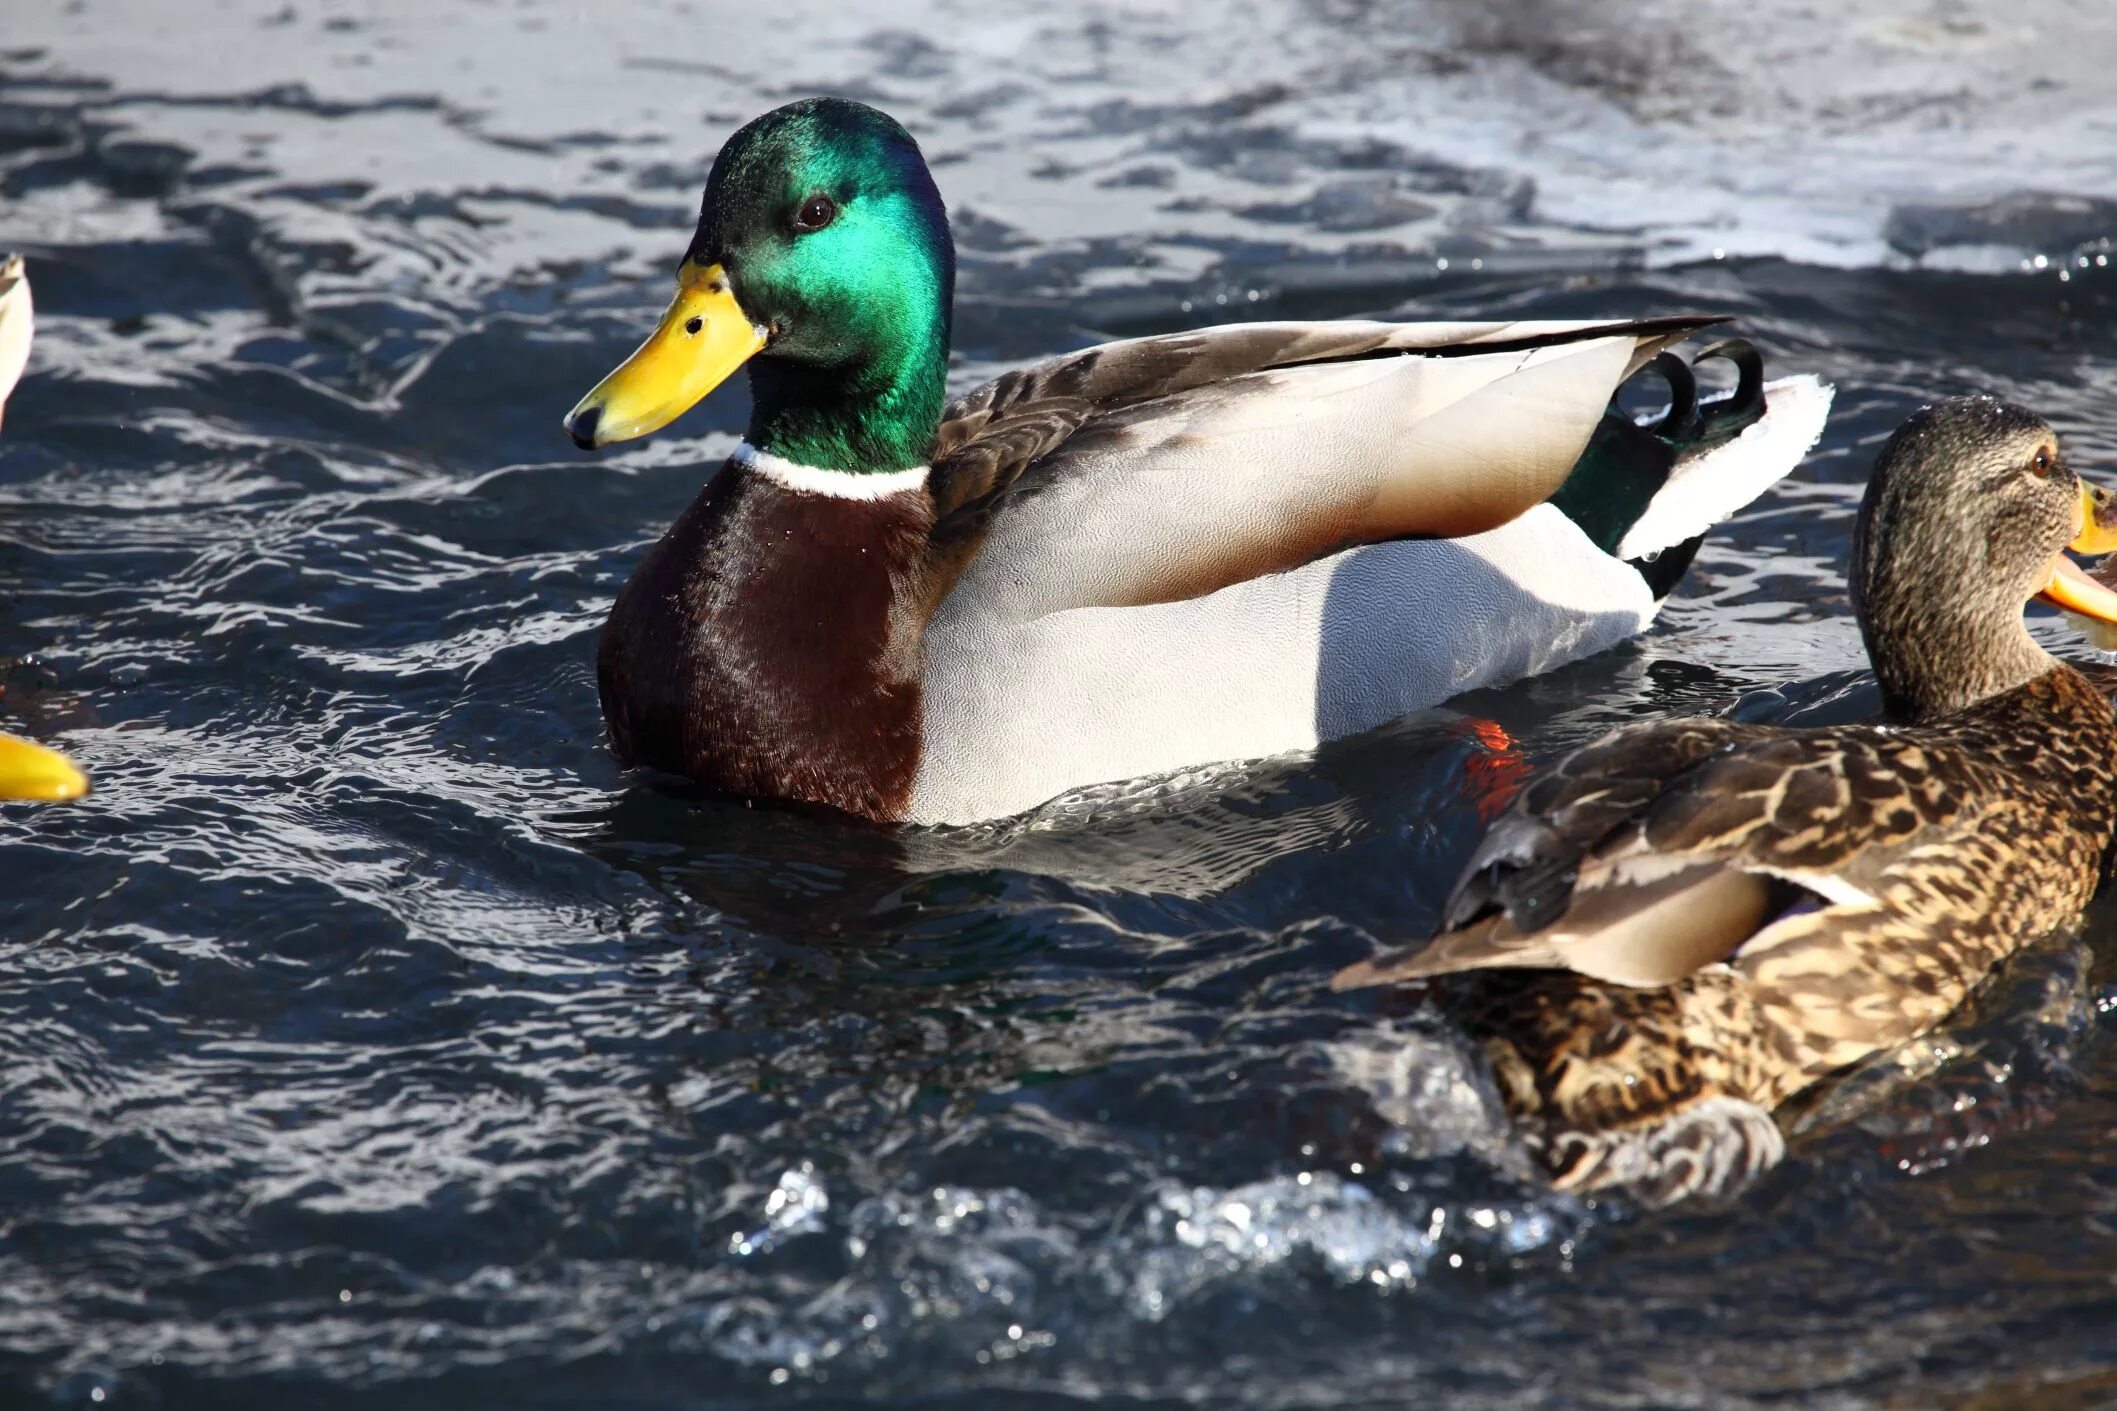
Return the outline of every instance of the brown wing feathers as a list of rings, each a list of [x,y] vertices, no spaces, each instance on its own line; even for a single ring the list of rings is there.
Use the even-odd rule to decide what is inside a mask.
[[[1720,721],[1685,720],[1631,727],[1577,750],[1535,778],[1481,841],[1443,910],[1448,928],[1462,927],[1492,909],[1504,909],[1515,927],[1530,933],[1552,925],[1568,901],[1581,863],[1588,853],[1655,802],[1668,782],[1716,752],[1756,736],[1755,728]]]
[[[1570,474],[1626,371],[1700,325],[1700,319],[1637,324],[1244,325],[1101,346],[1004,377],[951,408],[928,481],[936,509],[923,600],[933,607],[966,580],[981,613],[1022,623],[1076,608],[1140,606],[1186,600],[1307,564],[1353,546],[1415,536],[1456,537],[1498,527],[1550,496]]]
[[[1505,352],[1625,333],[1636,339],[1627,377],[1667,348],[1724,319],[1706,316],[1670,317],[1554,330],[1536,323],[1437,325],[1344,322],[1240,324],[1104,344],[1019,369],[970,392],[947,408],[937,435],[929,482],[939,520],[1003,489],[1094,417],[1270,368],[1409,352],[1439,355]]]

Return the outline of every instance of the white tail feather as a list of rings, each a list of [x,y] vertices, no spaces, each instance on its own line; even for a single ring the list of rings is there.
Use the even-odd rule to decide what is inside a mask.
[[[1664,551],[1698,535],[1750,504],[1795,468],[1821,435],[1835,392],[1812,375],[1788,377],[1765,385],[1766,414],[1730,441],[1677,467],[1617,548],[1617,556],[1629,560]]]

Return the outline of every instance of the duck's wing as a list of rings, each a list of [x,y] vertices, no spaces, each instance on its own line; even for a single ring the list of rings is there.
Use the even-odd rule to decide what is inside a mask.
[[[1880,875],[1928,830],[1947,828],[1976,797],[1998,785],[1976,761],[1951,756],[1946,782],[1936,774],[1939,747],[1865,728],[1784,733],[1724,722],[1693,721],[1621,731],[1572,756],[1535,784],[1485,838],[1446,914],[1454,926],[1421,951],[1352,966],[1333,982],[1341,988],[1486,968],[1554,968],[1629,986],[1666,986],[1759,942],[1794,910],[1872,907]]]
[[[32,335],[33,313],[29,282],[21,255],[0,255],[0,414],[4,414],[6,400],[25,368]]]
[[[1025,618],[1070,608],[1172,602],[1304,563],[1354,544],[1417,536],[1462,536],[1493,528],[1549,497],[1571,472],[1619,384],[1664,349],[1718,319],[1681,317],[1614,323],[1273,323],[1237,325],[1101,345],[1005,375],[948,408],[928,481],[935,503],[934,545],[948,585],[975,558],[994,561],[988,590]]]
[[[1577,874],[1588,854],[1652,807],[1671,782],[1714,754],[1758,736],[1758,728],[1715,719],[1682,719],[1634,726],[1614,731],[1567,755],[1536,775],[1485,833],[1443,908],[1445,929],[1458,931],[1496,912],[1505,912],[1518,930],[1529,934],[1548,927],[1568,906]]]

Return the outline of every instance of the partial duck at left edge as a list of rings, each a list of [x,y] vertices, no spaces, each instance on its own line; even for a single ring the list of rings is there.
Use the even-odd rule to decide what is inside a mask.
[[[58,752],[17,737],[0,734],[0,801],[60,802],[79,798],[88,791],[88,779],[77,766]],[[0,257],[0,416],[4,416],[6,400],[26,367],[32,337],[33,319],[31,292],[24,260],[18,253]]]

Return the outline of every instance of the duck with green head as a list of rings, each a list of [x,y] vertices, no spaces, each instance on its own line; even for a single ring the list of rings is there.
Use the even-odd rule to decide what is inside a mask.
[[[638,567],[612,610],[598,652],[602,700],[618,755],[745,796],[810,801],[885,821],[957,822],[1014,814],[1077,787],[1307,748],[1474,688],[1542,671],[1619,642],[1648,624],[1706,530],[1784,476],[1819,434],[1830,393],[1810,378],[1767,384],[1747,344],[1718,347],[1742,372],[1735,395],[1701,407],[1687,363],[1664,351],[1718,320],[1688,315],[1626,322],[1258,323],[1108,343],[1055,357],[946,400],[954,262],[945,208],[915,141],[889,116],[848,100],[812,99],[777,109],[736,132],[717,157],[671,307],[645,343],[566,417],[576,443],[596,448],[661,429],[741,367],[753,400],[745,439]],[[1649,365],[1672,387],[1671,414],[1648,428],[1610,411],[1617,387]]]
[[[88,791],[87,779],[78,768],[61,754],[26,740],[0,733],[0,801],[62,801],[77,798]],[[0,416],[4,416],[5,403],[26,366],[33,329],[32,297],[25,264],[20,254],[0,255]]]

